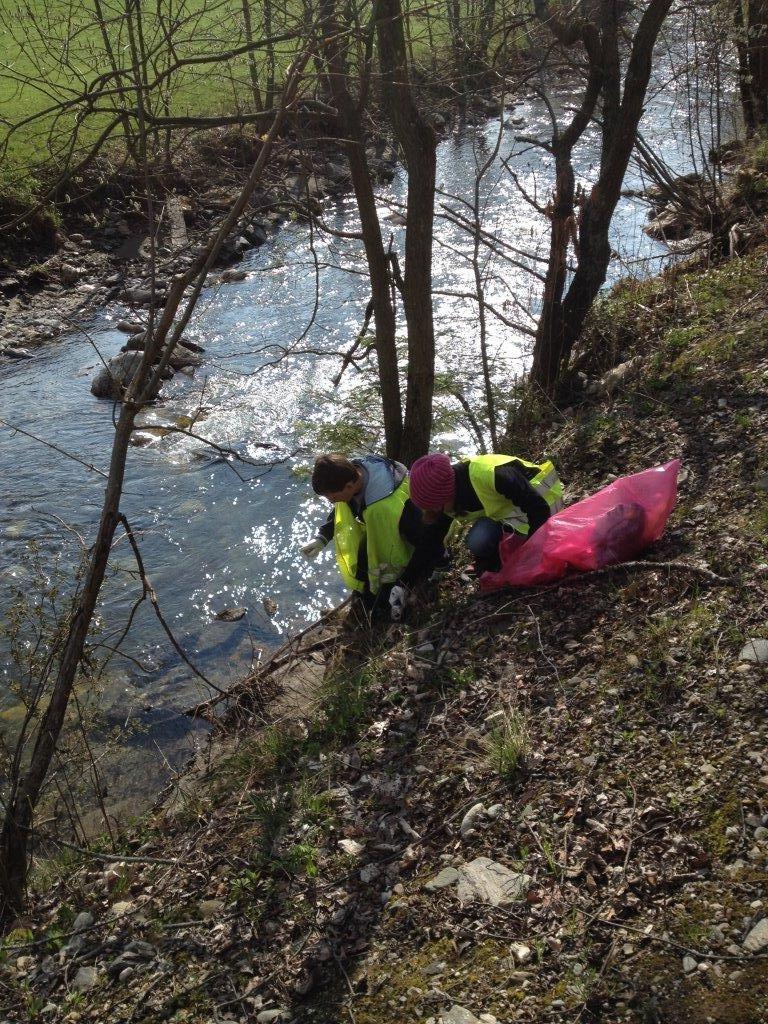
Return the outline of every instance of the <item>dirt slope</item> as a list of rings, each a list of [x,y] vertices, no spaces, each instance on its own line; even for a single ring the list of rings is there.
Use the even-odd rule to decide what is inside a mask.
[[[664,569],[618,570],[546,588],[481,597],[457,569],[412,626],[365,635],[347,626],[335,644],[310,655],[326,672],[319,686],[302,677],[302,699],[292,700],[289,674],[278,705],[254,705],[170,802],[105,863],[73,853],[46,869],[30,919],[13,935],[2,970],[8,1020],[389,1022],[632,1021],[672,1024],[757,1024],[768,1019],[768,754],[765,719],[768,634],[765,564],[768,560],[768,256],[764,250],[714,269],[683,272],[616,293],[600,310],[580,360],[582,396],[551,422],[528,423],[517,442],[521,455],[552,455],[574,501],[616,476],[678,457],[683,461],[679,503],[666,534],[646,558],[674,564]],[[628,368],[597,384],[606,368],[638,356]],[[717,582],[694,567],[706,567],[731,582]]]

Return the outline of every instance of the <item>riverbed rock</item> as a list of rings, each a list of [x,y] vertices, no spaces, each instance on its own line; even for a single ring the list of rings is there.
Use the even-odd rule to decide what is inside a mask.
[[[169,361],[171,368],[175,370],[181,370],[188,367],[199,367],[202,362],[201,357],[184,346],[176,345],[171,354]]]
[[[507,906],[524,899],[532,880],[529,875],[513,871],[501,864],[486,857],[479,857],[459,868],[458,895],[460,902],[464,904],[477,901],[497,907]]]
[[[73,285],[79,280],[83,273],[83,269],[72,264],[64,262],[60,265],[59,272],[61,280],[65,285]]]
[[[130,383],[136,373],[142,357],[141,352],[125,352],[113,357],[107,362],[106,368],[102,366],[91,383],[91,392],[96,398],[120,399],[123,391]]]
[[[10,346],[2,350],[2,354],[8,358],[17,360],[24,359],[29,359],[33,358],[33,354],[26,349],[19,347]]]
[[[119,320],[116,325],[116,330],[117,330],[130,335],[135,335],[145,333],[145,326],[135,321]]]
[[[643,229],[648,236],[659,241],[684,239],[688,237],[693,229],[693,225],[688,215],[675,204],[670,204],[650,220]]]
[[[221,281],[225,283],[229,283],[243,281],[247,278],[247,271],[239,269],[230,268],[223,271],[221,277]]]
[[[217,621],[230,622],[234,622],[243,618],[246,613],[246,607],[232,607],[230,608],[226,608],[219,612],[214,616]]]

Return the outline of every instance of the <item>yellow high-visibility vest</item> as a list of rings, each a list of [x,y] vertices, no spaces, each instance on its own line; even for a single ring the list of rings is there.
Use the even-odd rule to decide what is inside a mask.
[[[469,464],[469,480],[482,504],[482,509],[459,517],[463,521],[471,521],[485,516],[493,520],[503,523],[523,535],[530,533],[527,515],[510,500],[496,490],[494,473],[497,467],[513,462],[536,472],[528,482],[548,503],[553,514],[563,508],[563,486],[551,461],[547,460],[541,464],[533,463],[516,456],[502,455],[479,455],[463,460]]]
[[[342,577],[351,590],[364,591],[365,583],[357,578],[358,556],[361,541],[365,538],[368,563],[368,584],[372,593],[376,594],[382,585],[395,582],[409,563],[414,549],[400,534],[399,523],[403,508],[409,496],[408,481],[406,477],[390,495],[375,502],[365,508],[362,515],[362,521],[355,516],[347,502],[336,503],[334,511],[334,535],[337,564]]]

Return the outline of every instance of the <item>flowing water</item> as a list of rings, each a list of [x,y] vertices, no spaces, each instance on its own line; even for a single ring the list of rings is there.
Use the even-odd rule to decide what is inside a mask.
[[[241,676],[261,655],[343,597],[330,549],[310,565],[296,551],[328,512],[295,469],[310,462],[309,453],[292,454],[305,436],[301,425],[333,416],[327,397],[340,357],[358,332],[369,291],[357,243],[311,234],[305,224],[287,221],[269,242],[243,259],[247,280],[206,288],[188,336],[206,346],[205,362],[192,379],[180,374],[165,388],[164,401],[147,415],[146,422],[172,424],[205,409],[194,431],[255,460],[286,459],[268,471],[240,464],[237,471],[197,440],[178,434],[144,434],[147,446],[131,448],[123,503],[168,624],[200,670],[221,687]],[[106,470],[113,432],[112,405],[92,398],[88,385],[99,363],[95,348],[108,359],[126,340],[113,326],[126,310],[114,304],[31,360],[5,365],[0,372],[1,416],[83,461],[79,463],[23,435],[0,431],[0,614],[5,622],[14,591],[36,594],[40,575],[52,579],[57,557],[66,576],[83,538],[93,538],[105,479],[85,465]],[[107,726],[116,729],[124,749],[112,773],[115,794],[152,788],[188,753],[196,730],[180,713],[210,691],[173,652],[146,600],[137,608],[129,634],[103,672],[100,705]],[[469,237],[448,220],[437,220],[435,256],[435,313],[441,368],[472,393],[478,376],[476,305],[455,295],[474,289]],[[515,247],[543,258],[547,243],[543,219],[524,200],[498,158],[481,187],[484,227]],[[531,195],[544,205],[551,189],[551,159],[544,151],[516,141],[516,135],[547,137],[550,116],[541,100],[530,96],[505,114],[500,151]],[[438,155],[439,203],[468,215],[460,199],[471,200],[475,168],[495,144],[501,121],[493,117],[481,126],[463,127],[439,143]],[[643,126],[645,137],[677,172],[691,168],[687,95],[671,86],[660,90],[649,105]],[[614,220],[611,277],[658,272],[665,250],[642,234],[647,208],[629,197],[621,201]],[[119,539],[103,598],[100,657],[115,647],[141,588],[128,542]],[[536,284],[524,270],[496,260],[488,268],[487,300],[513,321],[533,323],[521,305],[535,313]],[[490,342],[498,370],[508,375],[521,372],[529,356],[526,336],[490,318]],[[397,213],[405,199],[406,179],[402,168],[380,192],[381,215],[400,249],[403,241]],[[11,687],[18,673],[5,638],[0,638],[2,714],[10,723],[19,715]],[[343,195],[324,202],[325,222],[349,232],[357,223],[353,197]],[[598,156],[593,136],[579,148],[577,173],[586,184],[594,175]],[[240,622],[215,621],[216,612],[236,605],[248,609]],[[442,440],[467,448],[468,435],[458,427]],[[564,86],[555,93],[559,112],[576,100]],[[30,541],[39,553],[39,568],[29,565]],[[356,372],[348,370],[342,387],[355,388]],[[627,190],[641,186],[636,172],[629,171]]]

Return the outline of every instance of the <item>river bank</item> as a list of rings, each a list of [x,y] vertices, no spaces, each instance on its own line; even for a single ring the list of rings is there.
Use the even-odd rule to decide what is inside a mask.
[[[678,269],[646,282],[620,285],[597,309],[582,352],[583,390],[570,407],[538,418],[537,437],[558,466],[571,502],[617,476],[677,457],[682,460],[679,502],[664,536],[647,555],[650,566],[570,579],[557,587],[480,597],[457,569],[410,624],[363,636],[350,626],[306,640],[308,654],[260,688],[155,811],[115,849],[41,863],[30,915],[10,939],[3,978],[16,995],[7,1019],[26,1020],[32,1006],[48,1020],[202,1020],[220,1014],[242,1020],[377,1024],[381,1021],[643,1021],[651,1014],[671,1024],[751,1024],[762,1019],[767,991],[768,773],[765,724],[768,423],[768,249],[717,265]],[[616,381],[608,364],[625,355],[641,370]]]
[[[340,599],[340,586],[330,555],[309,567],[296,553],[325,512],[299,473],[311,448],[377,442],[371,404],[377,397],[360,389],[360,408],[338,412],[339,392],[328,385],[358,328],[369,296],[355,245],[332,237],[328,240],[289,217],[260,247],[247,249],[235,273],[246,278],[208,289],[190,331],[193,342],[207,349],[203,371],[191,380],[180,373],[145,419],[131,455],[124,509],[137,534],[161,605],[183,648],[218,687],[229,687],[291,634]],[[63,345],[42,345],[37,359],[8,362],[1,385],[4,415],[37,437],[52,440],[84,463],[78,466],[21,435],[5,448],[2,468],[7,484],[0,505],[4,529],[2,577],[12,588],[31,593],[37,582],[24,571],[30,542],[53,564],[72,535],[91,536],[100,483],[86,465],[104,466],[113,432],[110,404],[93,401],[87,383],[99,366],[93,345],[108,359],[127,342],[117,324],[140,317],[142,311],[117,300],[93,311]],[[91,709],[114,745],[111,760],[101,760],[110,811],[128,816],[186,761],[200,738],[182,711],[208,695],[203,682],[175,657],[146,603],[132,619],[131,635],[116,658],[102,653],[131,611],[138,594],[134,560],[124,544],[115,550],[96,647],[110,664],[93,695]],[[440,373],[471,388],[476,357],[476,308],[454,296],[466,290],[461,261],[455,258],[467,236],[445,220],[437,220],[434,310],[441,340]],[[503,133],[504,149],[517,152],[517,130],[547,132],[551,118],[541,97],[520,98],[503,123],[478,110],[479,126],[467,128],[448,118],[438,154],[439,178],[447,194],[462,196],[473,179],[477,156]],[[537,256],[548,237],[499,166],[486,182],[483,198],[488,219],[504,237],[529,238]],[[644,207],[629,198],[617,210],[612,281],[627,269],[641,276],[667,256],[663,246],[646,239]],[[173,430],[197,418],[209,439],[258,461],[277,462],[240,481],[225,460]],[[497,324],[488,327],[502,380],[526,366],[526,342]],[[459,452],[473,443],[454,397],[439,397],[439,443]],[[400,244],[406,180],[398,165],[391,183],[379,187],[380,215]],[[356,231],[355,203],[341,185],[323,204],[323,217],[335,231]],[[528,295],[530,280],[503,269],[485,295],[501,309],[510,294]],[[515,166],[527,184],[548,180],[547,155],[528,151]],[[649,113],[649,123],[661,135],[677,110],[675,97],[664,92]],[[105,288],[141,287],[145,261],[140,252],[129,275]],[[688,155],[664,134],[664,147],[676,167]],[[588,182],[594,158],[588,146],[580,157],[578,172]],[[279,175],[293,174],[292,190],[308,168],[278,165]],[[22,710],[8,691],[2,714],[10,720]],[[223,622],[216,617],[226,608],[246,609],[239,621]],[[109,245],[122,246],[116,220]],[[566,86],[556,102],[566,106],[571,98]],[[324,300],[314,307],[321,273]],[[75,239],[82,255],[94,251]]]

